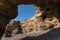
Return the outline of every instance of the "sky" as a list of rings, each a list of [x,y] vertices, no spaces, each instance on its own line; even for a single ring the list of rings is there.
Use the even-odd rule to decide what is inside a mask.
[[[26,20],[31,18],[35,15],[36,11],[36,7],[33,5],[19,5],[17,6],[18,8],[17,12],[18,10],[18,14],[16,18],[12,19],[14,21],[19,21]]]

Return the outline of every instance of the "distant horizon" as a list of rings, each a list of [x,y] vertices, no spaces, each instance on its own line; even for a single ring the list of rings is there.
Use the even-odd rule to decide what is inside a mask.
[[[33,5],[19,5],[17,6],[18,8],[17,12],[18,10],[18,16],[15,18],[11,20],[13,21],[21,21],[29,19],[33,17],[36,13],[36,7]]]

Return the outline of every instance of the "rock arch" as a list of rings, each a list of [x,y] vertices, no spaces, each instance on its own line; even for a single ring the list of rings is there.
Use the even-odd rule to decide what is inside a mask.
[[[60,0],[0,0],[0,39],[2,36],[5,30],[5,27],[7,25],[7,23],[9,23],[10,19],[15,18],[17,16],[18,13],[17,13],[17,5],[19,5],[20,4],[21,5],[21,4],[32,4],[35,5],[36,7],[39,7],[41,11],[44,11],[45,13],[47,13],[46,15],[49,15],[49,16],[53,17],[54,15],[56,17],[59,19],[60,17],[59,15],[60,15],[60,6],[59,6],[60,5]],[[49,14],[48,12],[50,12]],[[52,11],[51,10],[52,10]],[[51,14],[52,13],[52,14]],[[52,15],[52,16],[51,16]],[[47,17],[48,17],[48,16]]]

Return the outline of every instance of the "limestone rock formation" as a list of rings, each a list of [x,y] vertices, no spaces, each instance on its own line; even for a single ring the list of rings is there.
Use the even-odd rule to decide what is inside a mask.
[[[27,20],[24,20],[24,21],[12,21],[6,26],[6,34],[5,34],[5,38],[6,36],[11,36],[11,37],[14,36],[15,37],[17,35],[17,33],[21,34],[22,36],[21,36],[22,38],[19,38],[22,39],[22,38],[27,37],[27,36],[32,37],[32,36],[38,36],[43,34],[49,32],[51,29],[59,28],[60,27],[60,23],[58,19],[54,17],[53,18],[46,18],[43,20],[43,17],[41,15],[43,15],[43,12],[42,12],[39,10],[39,7],[37,8],[36,15],[31,18]],[[23,34],[25,34],[24,36]],[[46,30],[49,30],[49,31]],[[6,39],[7,40],[8,38]],[[18,38],[20,37],[20,36]],[[19,29],[20,29],[20,30]],[[49,29],[50,29],[50,30]],[[46,32],[47,31],[47,32]],[[20,32],[20,33],[19,32]],[[22,33],[22,34],[21,34]],[[4,39],[4,38],[3,39]]]
[[[36,15],[31,18],[27,20],[21,21],[10,21],[10,22],[6,27],[6,29],[4,37],[2,37],[2,40],[15,40],[13,39],[18,40],[18,39],[22,40],[20,39],[25,40],[24,38],[26,37],[30,37],[28,38],[33,37],[30,39],[34,39],[33,38],[44,34],[48,32],[53,29],[58,28],[60,27],[60,23],[58,19],[54,17],[52,18],[45,18],[43,21],[43,16],[42,18],[43,12],[40,11],[38,6],[36,13]],[[12,39],[7,38],[10,37]],[[26,38],[27,40],[29,39],[27,38]],[[38,40],[40,40],[39,38]],[[20,35],[17,35],[18,34]],[[53,38],[53,37],[52,36],[52,38]],[[41,39],[42,39],[42,38],[41,37]],[[49,38],[49,40],[50,40],[50,39]]]
[[[5,30],[5,28],[8,23],[11,19],[16,17],[17,15],[17,5],[20,4],[20,5],[23,4],[31,4],[36,5],[34,6],[41,8],[39,10],[43,11],[43,15],[42,16],[44,21],[45,19],[46,18],[51,18],[55,17],[56,18],[60,21],[60,0],[32,0],[34,1],[30,0],[0,0],[0,39]]]
[[[11,37],[17,34],[22,33],[22,29],[19,21],[15,22],[17,21],[12,21],[8,24],[7,24],[5,33],[5,37]]]

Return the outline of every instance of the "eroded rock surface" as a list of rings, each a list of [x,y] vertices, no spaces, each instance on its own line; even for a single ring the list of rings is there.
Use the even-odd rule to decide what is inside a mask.
[[[32,0],[34,1],[30,0],[0,0],[0,36],[1,34],[0,38],[1,37],[5,30],[6,26],[10,20],[11,19],[16,17],[17,15],[17,5],[20,4],[32,4],[36,6],[37,7],[39,7],[39,10],[43,11],[43,15],[41,17],[44,19],[42,20],[46,20],[46,17],[48,20],[52,20],[50,19],[52,18],[58,19],[59,22],[60,20],[60,0]],[[49,21],[51,22],[53,21]]]
[[[6,39],[5,40],[10,40],[11,37],[11,40],[17,40],[20,39],[21,40],[22,39],[22,40],[29,40],[29,38],[30,38],[30,40],[34,39],[36,37],[37,40],[40,40],[40,38],[38,39],[38,37],[40,37],[41,35],[45,34],[46,32],[47,34],[53,29],[53,30],[55,30],[55,27],[56,29],[60,27],[60,23],[59,21],[58,18],[55,17],[51,17],[49,18],[49,17],[46,17],[44,20],[42,16],[43,16],[43,11],[42,12],[39,10],[39,7],[37,8],[36,15],[34,15],[33,17],[27,20],[24,21],[12,21],[6,26],[6,33],[5,33],[5,36],[2,38],[2,40]],[[54,31],[52,32],[56,34]],[[54,34],[52,38],[54,38]],[[20,30],[18,28],[20,28]],[[17,34],[18,32],[19,34]],[[9,39],[8,37],[10,37]],[[28,37],[27,39],[26,37]],[[47,35],[48,38],[48,35]],[[50,38],[50,35],[49,38]],[[21,35],[19,36],[19,35]],[[42,40],[42,38],[41,39]],[[20,33],[19,33],[20,32]],[[57,33],[58,34],[58,33]],[[50,34],[51,35],[51,34]],[[7,37],[6,36],[7,36]],[[6,37],[6,38],[5,37]],[[31,37],[31,38],[30,38]],[[17,39],[16,38],[17,38]],[[45,40],[45,39],[44,40]],[[50,40],[50,39],[49,40]]]

